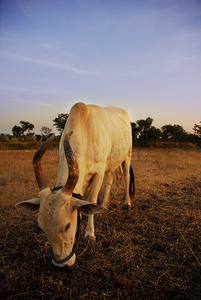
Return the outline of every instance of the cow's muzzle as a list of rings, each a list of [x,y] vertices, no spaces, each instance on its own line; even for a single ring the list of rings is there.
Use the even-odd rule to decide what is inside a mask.
[[[77,229],[75,237],[75,241],[71,252],[66,258],[60,260],[56,259],[54,255],[53,250],[52,251],[52,256],[53,264],[54,264],[59,267],[63,267],[65,266],[67,261],[68,261],[72,258],[75,253],[76,248],[78,241],[80,229],[80,214],[78,210],[77,211]]]

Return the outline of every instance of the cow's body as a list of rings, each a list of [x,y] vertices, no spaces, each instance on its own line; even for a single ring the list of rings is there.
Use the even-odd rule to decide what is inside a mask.
[[[65,183],[68,176],[68,169],[63,148],[63,142],[65,137],[68,132],[73,131],[73,134],[71,138],[71,146],[79,167],[79,178],[75,188],[74,192],[79,194],[84,195],[85,191],[88,186],[91,178],[93,187],[93,180],[99,181],[96,183],[96,195],[90,193],[89,200],[91,202],[96,202],[97,193],[98,191],[97,184],[101,185],[105,173],[112,172],[124,161],[128,161],[130,167],[130,157],[132,146],[131,128],[127,113],[122,109],[111,107],[102,108],[94,105],[86,105],[83,103],[78,103],[73,106],[63,132],[60,144],[60,160],[57,181],[57,186],[63,186]],[[129,199],[128,202],[130,204]]]
[[[127,112],[119,108],[111,107],[103,108],[93,105],[86,105],[83,103],[77,103],[72,107],[61,138],[59,151],[60,155],[60,159],[57,180],[57,186],[65,187],[52,195],[51,190],[45,187],[44,179],[39,185],[41,192],[40,200],[42,199],[43,197],[42,206],[40,201],[39,218],[39,224],[46,233],[52,245],[54,256],[59,258],[52,261],[57,265],[56,261],[62,261],[60,266],[73,264],[75,260],[74,256],[64,263],[64,259],[72,249],[75,240],[76,224],[76,213],[77,209],[89,215],[87,227],[85,235],[91,239],[95,238],[94,233],[93,214],[99,211],[99,207],[92,204],[88,210],[89,203],[97,203],[97,199],[103,180],[106,173],[107,184],[103,204],[104,208],[108,206],[110,192],[113,179],[112,172],[122,165],[125,181],[125,205],[128,209],[131,204],[131,199],[129,193],[129,175],[132,145],[132,141],[131,128]],[[52,232],[63,222],[63,228],[69,218],[69,222],[63,233],[67,238],[58,239],[58,234]],[[90,184],[90,190],[88,202],[75,199],[71,193],[83,195]],[[22,209],[27,203],[23,202],[17,207]],[[66,231],[70,234],[68,239]],[[66,228],[71,225],[71,230]],[[67,142],[64,141],[67,135]],[[74,155],[71,160],[71,153]],[[71,162],[75,163],[72,167]],[[67,143],[69,146],[63,146]],[[36,177],[38,181],[37,174],[36,169]]]

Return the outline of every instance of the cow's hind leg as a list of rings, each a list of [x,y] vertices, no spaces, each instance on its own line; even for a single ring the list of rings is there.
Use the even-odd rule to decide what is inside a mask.
[[[103,181],[104,175],[104,170],[101,172],[100,172],[97,173],[93,176],[91,185],[90,192],[88,199],[89,202],[93,203],[97,203],[97,198]],[[85,237],[90,239],[89,240],[90,244],[94,244],[96,242],[96,238],[94,232],[94,215],[90,215],[89,217],[88,215],[87,229],[86,227]]]
[[[130,158],[129,158],[125,160],[124,160],[122,164],[123,171],[125,183],[125,197],[124,210],[129,210],[127,211],[131,210],[131,201],[133,198],[132,193],[130,196],[129,189],[131,192],[130,183]]]

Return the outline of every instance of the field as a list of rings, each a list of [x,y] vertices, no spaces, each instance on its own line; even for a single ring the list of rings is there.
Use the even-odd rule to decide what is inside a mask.
[[[1,190],[0,211],[1,215],[0,224],[0,299],[7,299],[152,299],[200,299],[201,283],[201,151],[196,149],[137,149],[133,152],[132,163],[136,180],[136,196],[130,212],[123,211],[124,182],[117,187],[114,183],[112,191],[110,204],[108,209],[95,216],[95,224],[97,243],[93,248],[87,245],[83,238],[87,218],[83,216],[76,263],[72,268],[58,269],[52,265],[50,244],[43,233],[37,225],[37,214],[28,214],[17,211],[14,207],[15,203],[38,196],[38,190],[32,167],[33,150],[0,151],[0,186]],[[51,150],[45,155],[44,166],[52,188],[55,187],[58,164],[58,150]],[[97,201],[101,202],[104,190],[104,183]]]

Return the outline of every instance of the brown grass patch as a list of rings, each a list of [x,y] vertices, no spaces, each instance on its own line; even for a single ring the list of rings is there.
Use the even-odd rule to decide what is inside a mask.
[[[37,225],[37,214],[31,215],[14,210],[14,203],[37,196],[38,190],[32,168],[33,151],[0,151],[1,218],[0,223],[1,248],[0,267],[0,289],[1,299],[169,299],[199,299],[201,287],[201,236],[200,232],[201,214],[201,151],[195,150],[169,149],[141,150],[137,149],[133,153],[132,164],[135,170],[136,184],[136,199],[130,212],[123,212],[123,182],[118,188],[117,193],[114,185],[113,189],[109,209],[95,217],[95,225],[97,242],[94,248],[89,248],[80,237],[76,263],[71,269],[57,269],[52,265],[50,246],[46,238]],[[48,174],[51,186],[55,186],[58,164],[58,152],[48,152],[44,161],[44,166]],[[81,238],[84,234],[87,219],[83,217],[81,228]],[[100,203],[104,190],[104,184],[99,197]]]

